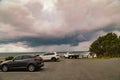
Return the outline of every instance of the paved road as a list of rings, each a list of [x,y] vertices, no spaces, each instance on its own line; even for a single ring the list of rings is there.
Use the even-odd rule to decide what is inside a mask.
[[[120,59],[111,59],[97,60],[93,60],[77,59],[64,59],[59,62],[45,62],[45,67],[39,71],[35,72],[19,71],[2,72],[0,72],[0,80],[120,80]]]

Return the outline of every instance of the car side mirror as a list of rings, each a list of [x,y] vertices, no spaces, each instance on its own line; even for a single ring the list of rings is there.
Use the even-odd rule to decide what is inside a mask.
[[[12,59],[13,63],[15,60],[16,59]]]

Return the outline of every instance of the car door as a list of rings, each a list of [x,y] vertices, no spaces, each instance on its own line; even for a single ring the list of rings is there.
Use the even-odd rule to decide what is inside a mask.
[[[22,66],[25,67],[26,67],[31,60],[31,58],[34,58],[32,56],[28,55],[24,55],[22,58]]]
[[[23,66],[23,61],[22,56],[18,56],[16,57],[12,60],[11,65],[10,63],[11,68],[22,68]]]
[[[43,54],[42,57],[44,60],[50,60],[50,56],[49,53],[45,53],[47,54]]]

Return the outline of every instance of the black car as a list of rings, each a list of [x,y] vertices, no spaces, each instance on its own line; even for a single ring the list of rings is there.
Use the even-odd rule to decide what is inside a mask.
[[[44,67],[44,63],[42,58],[37,55],[33,55],[32,54],[28,55],[21,55],[17,56],[12,60],[5,61],[0,64],[0,67],[3,72],[5,72],[9,70],[16,69],[26,69],[31,72],[35,71],[36,69],[40,69],[43,65]]]

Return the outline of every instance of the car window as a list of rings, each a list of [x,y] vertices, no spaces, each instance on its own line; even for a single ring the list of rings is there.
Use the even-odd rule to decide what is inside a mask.
[[[46,53],[48,54],[44,54],[44,56],[49,55],[54,55],[54,53]]]
[[[45,56],[49,54],[43,54]]]
[[[22,59],[22,56],[18,56],[14,58],[14,60],[18,60]]]
[[[21,58],[24,59],[32,58],[34,57],[29,55],[25,55]]]

